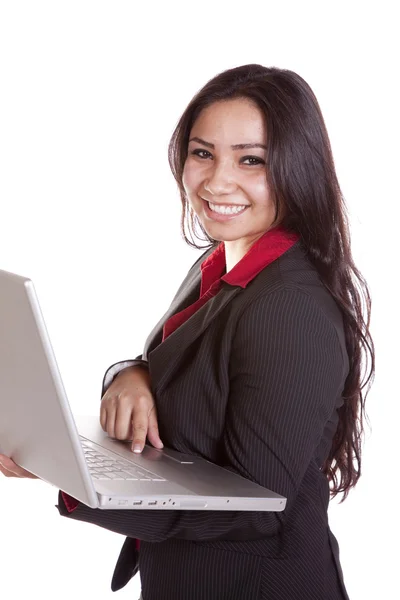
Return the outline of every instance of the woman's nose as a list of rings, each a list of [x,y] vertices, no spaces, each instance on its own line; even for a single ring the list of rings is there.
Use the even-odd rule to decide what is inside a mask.
[[[237,188],[237,184],[235,180],[235,175],[234,170],[225,164],[221,164],[213,167],[213,171],[209,176],[204,185],[204,189],[212,195],[216,195],[233,193]]]

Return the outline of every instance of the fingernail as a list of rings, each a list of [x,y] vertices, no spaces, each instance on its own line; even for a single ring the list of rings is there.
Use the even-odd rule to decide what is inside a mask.
[[[133,452],[136,453],[141,453],[141,446],[138,444],[134,444],[133,448]]]

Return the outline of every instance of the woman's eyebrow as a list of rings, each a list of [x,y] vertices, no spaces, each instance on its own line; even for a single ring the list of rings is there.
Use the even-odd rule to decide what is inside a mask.
[[[231,145],[232,150],[239,150],[253,148],[262,148],[266,150],[267,150],[267,146],[263,144],[257,143],[250,143],[246,144],[241,144]],[[190,143],[192,141],[197,142],[203,145],[212,149],[214,149],[214,144],[205,141],[198,137],[194,137],[189,140]]]

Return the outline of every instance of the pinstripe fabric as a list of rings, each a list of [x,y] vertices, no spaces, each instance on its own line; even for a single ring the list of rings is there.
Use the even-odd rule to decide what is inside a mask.
[[[60,498],[58,511],[69,518],[90,522],[128,536],[120,556],[113,582],[113,590],[125,585],[134,572],[134,537],[141,539],[139,564],[144,600],[216,600],[273,599],[336,600],[347,598],[340,566],[337,543],[329,528],[327,514],[329,496],[328,483],[320,468],[329,450],[337,424],[337,410],[343,402],[341,395],[349,367],[340,311],[308,259],[300,241],[266,268],[244,290],[225,284],[217,295],[161,343],[162,325],[170,315],[189,305],[199,295],[201,257],[189,272],[170,308],[148,338],[141,360],[147,360],[158,411],[160,435],[166,446],[205,457],[287,497],[287,507],[283,513],[196,511],[100,511],[80,505],[69,515]]]

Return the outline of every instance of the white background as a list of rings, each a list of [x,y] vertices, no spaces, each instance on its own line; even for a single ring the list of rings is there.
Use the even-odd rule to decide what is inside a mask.
[[[180,199],[167,162],[167,144],[178,119],[195,92],[220,71],[250,62],[297,71],[316,92],[330,135],[338,176],[350,211],[354,258],[370,287],[373,300],[372,330],[377,350],[377,377],[366,402],[373,433],[367,430],[362,479],[344,504],[331,503],[330,525],[339,541],[343,570],[351,600],[398,598],[398,467],[396,438],[399,418],[398,363],[398,219],[399,105],[395,2],[217,2],[162,2],[17,1],[0,1],[0,268],[26,275],[34,281],[73,411],[79,414],[98,414],[102,376],[110,364],[139,354],[147,334],[165,310],[184,275],[199,253],[185,245],[179,233]],[[110,580],[123,537],[93,526],[61,518],[55,506],[58,490],[42,482],[0,479],[0,597],[5,598],[111,598]],[[141,585],[137,576],[117,597],[137,599]]]

